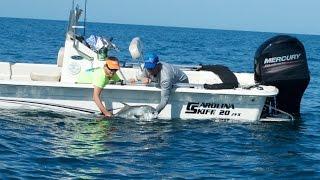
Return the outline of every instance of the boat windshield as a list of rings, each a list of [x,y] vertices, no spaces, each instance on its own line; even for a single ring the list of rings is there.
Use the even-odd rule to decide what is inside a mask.
[[[78,5],[70,11],[69,21],[68,28],[68,33],[74,35],[76,35],[78,32],[77,31],[80,17],[82,13],[82,9],[80,9]]]

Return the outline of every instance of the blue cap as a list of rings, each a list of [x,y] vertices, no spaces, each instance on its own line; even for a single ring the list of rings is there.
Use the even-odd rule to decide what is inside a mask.
[[[147,69],[154,69],[158,63],[159,62],[159,58],[158,57],[155,53],[149,53],[147,54],[146,54],[144,62],[144,68]]]

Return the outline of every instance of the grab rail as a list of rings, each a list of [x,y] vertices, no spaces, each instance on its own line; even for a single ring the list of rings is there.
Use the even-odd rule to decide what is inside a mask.
[[[76,39],[75,35],[73,35],[71,39],[72,41],[73,39],[73,47],[76,51],[77,50],[78,53],[82,56],[84,56],[84,58],[89,60],[92,61],[94,60],[94,57],[92,57],[79,49],[78,47],[80,46],[76,45],[76,40],[77,42],[77,43],[81,43],[82,44],[82,42],[80,42],[80,41]]]

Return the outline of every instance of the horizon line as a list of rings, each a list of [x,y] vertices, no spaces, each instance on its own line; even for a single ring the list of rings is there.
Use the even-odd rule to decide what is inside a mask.
[[[235,29],[224,29],[216,28],[202,27],[198,27],[180,26],[173,26],[163,25],[145,24],[138,24],[124,23],[106,22],[90,21],[86,21],[86,23],[90,23],[107,24],[123,25],[142,26],[160,27],[171,28],[181,28],[207,30],[227,31],[236,31],[245,32],[262,33],[281,34],[301,35],[319,36],[320,34],[314,34],[310,33],[308,34],[293,32],[278,32],[253,30],[247,30],[239,29],[241,30]],[[57,21],[68,22],[68,20],[62,19],[43,19],[39,18],[21,17],[6,17],[0,16],[0,18],[17,19],[39,20],[48,21]],[[84,21],[80,21],[78,22],[82,22]]]

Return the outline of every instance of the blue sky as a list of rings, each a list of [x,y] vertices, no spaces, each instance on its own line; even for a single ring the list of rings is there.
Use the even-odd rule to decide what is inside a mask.
[[[288,33],[311,34],[316,34],[320,35],[320,0],[88,0],[88,6],[87,20],[91,22],[101,22],[125,24],[154,25],[167,26],[188,27],[218,29],[238,30],[272,32]],[[0,17],[13,17],[42,19],[65,20],[67,19],[72,0],[1,0],[0,5]]]

